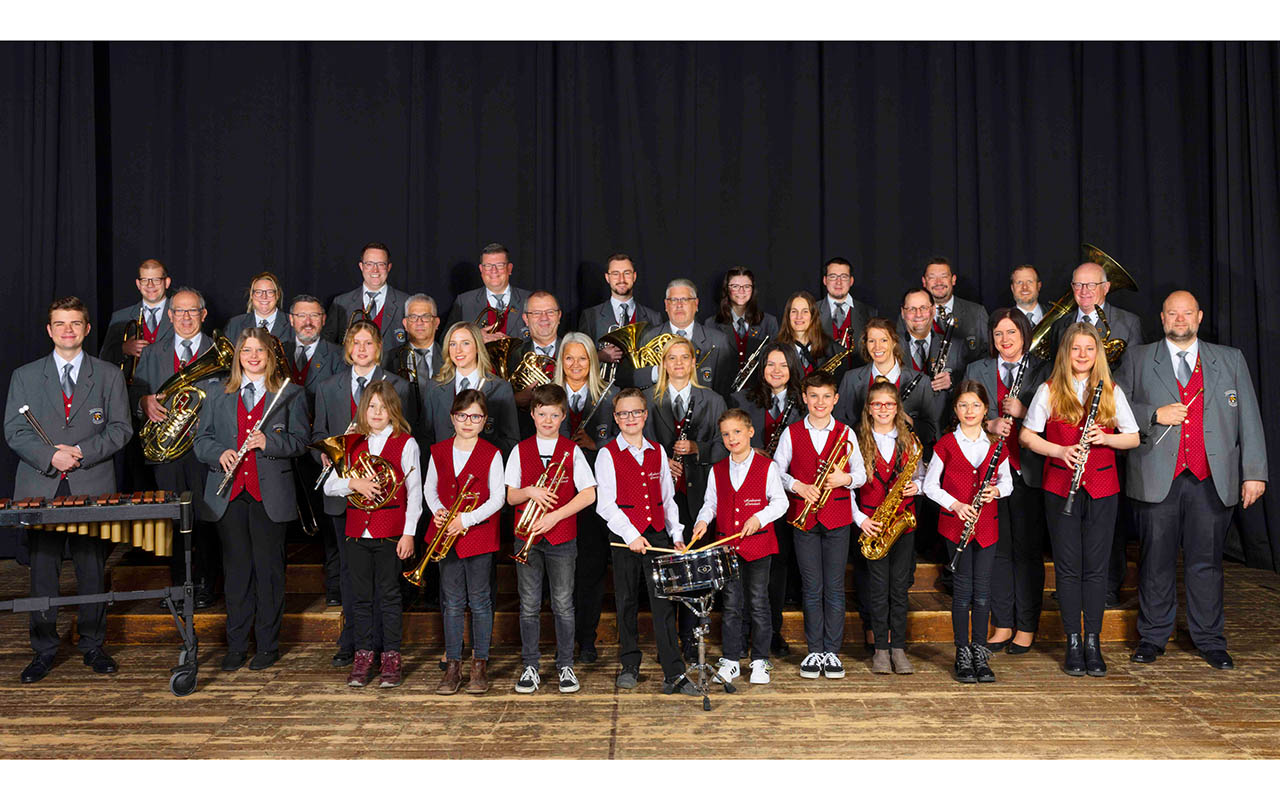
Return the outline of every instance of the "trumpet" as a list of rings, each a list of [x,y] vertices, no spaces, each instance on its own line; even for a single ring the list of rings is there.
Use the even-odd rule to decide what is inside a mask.
[[[123,334],[123,343],[142,338],[145,324],[144,315],[146,308],[144,304],[140,304],[138,316],[136,320],[131,319],[126,323]],[[121,366],[127,384],[132,384],[140,356],[126,356],[123,360]]]
[[[468,490],[475,477],[468,475],[459,489],[459,493],[440,524],[421,561],[414,570],[403,573],[403,578],[419,588],[423,585],[423,575],[429,563],[442,561],[452,549],[458,537],[465,535],[468,529],[462,528],[458,534],[448,534],[447,530],[451,523],[459,514],[473,511],[479,499],[479,493]]]
[[[245,440],[235,454],[235,459],[231,468],[227,470],[215,493],[221,495],[232,482],[239,467],[244,460],[248,453],[248,435]],[[284,391],[291,382],[291,378],[285,378],[279,389],[259,420],[255,424],[249,433],[255,433],[260,431],[265,421],[283,395]]]
[[[750,377],[755,372],[759,365],[759,361],[764,349],[769,343],[768,339],[764,339],[760,344],[748,358],[740,370],[731,387],[731,393],[735,393],[741,391]]]
[[[533,500],[528,500],[516,525],[515,535],[525,539],[523,547],[511,556],[517,563],[526,564],[537,534],[532,533],[533,526],[545,516],[547,509]],[[566,481],[567,461],[573,451],[567,451],[541,474],[534,486],[554,492]]]
[[[837,441],[828,457],[821,462],[813,485],[819,489],[819,496],[816,501],[807,501],[798,514],[788,523],[802,530],[807,530],[814,522],[813,517],[825,506],[834,490],[826,486],[828,478],[834,473],[843,471],[855,449],[853,443],[842,435],[841,439]]]

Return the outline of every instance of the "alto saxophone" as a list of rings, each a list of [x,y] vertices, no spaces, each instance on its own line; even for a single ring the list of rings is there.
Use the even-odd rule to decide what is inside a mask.
[[[881,526],[878,535],[863,531],[859,538],[861,553],[867,560],[878,560],[885,557],[902,534],[915,528],[917,522],[915,514],[905,510],[899,513],[899,508],[903,502],[905,488],[913,479],[921,459],[923,449],[918,438],[911,434],[908,444],[908,457],[885,497],[870,518]]]

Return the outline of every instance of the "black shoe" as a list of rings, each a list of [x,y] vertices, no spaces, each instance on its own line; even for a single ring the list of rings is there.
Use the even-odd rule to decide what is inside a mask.
[[[253,658],[249,666],[250,670],[263,670],[275,664],[280,658],[280,654],[278,650],[269,650],[271,651],[258,652]]]
[[[1116,591],[1108,591],[1105,598],[1105,608],[1112,609],[1121,607],[1121,602]]]
[[[229,651],[224,657],[221,663],[221,670],[227,672],[233,672],[238,670],[245,664],[248,659],[247,653],[242,651]]]
[[[23,670],[20,677],[21,683],[25,684],[29,684],[37,682],[43,679],[52,669],[54,656],[41,656],[37,655],[33,659],[31,663]]]
[[[1031,645],[1020,645],[1010,640],[1005,648],[1005,652],[1010,655],[1019,655],[1024,654],[1030,651],[1034,643],[1034,638]]]
[[[351,666],[354,660],[354,653],[350,651],[339,651],[331,657],[331,665],[337,668]]]
[[[1234,663],[1226,650],[1197,650],[1198,654],[1211,666],[1217,669],[1226,670],[1234,669]]]
[[[701,692],[686,676],[682,674],[673,679],[664,679],[662,687],[662,694],[667,695],[678,693],[693,696],[701,696]]]
[[[953,676],[956,681],[963,683],[977,683],[977,678],[974,670],[972,653],[968,646],[961,646],[956,648],[956,657],[953,672]]]
[[[200,585],[196,587],[194,597],[194,609],[206,609],[215,604],[215,595],[209,586],[205,585]]]
[[[973,672],[975,677],[978,682],[994,682],[996,679],[994,672],[989,668],[988,660],[991,654],[991,650],[986,646],[979,644],[971,644],[969,648],[972,656],[973,664]]]
[[[1063,667],[1065,673],[1074,677],[1084,676],[1086,670],[1082,636],[1077,633],[1070,633],[1067,638],[1067,650]]]
[[[1012,637],[996,642],[988,642],[985,647],[992,653],[997,653],[1005,650],[1012,642]]]
[[[336,607],[342,605],[342,600],[340,595],[326,595],[325,602],[326,607]]]
[[[690,643],[682,646],[682,655],[685,662],[691,664],[698,663],[698,649],[696,643]]]
[[[772,638],[770,649],[772,655],[777,657],[784,658],[790,656],[791,650],[787,642],[780,635],[775,634]]]
[[[1147,664],[1155,662],[1159,656],[1164,654],[1165,650],[1163,647],[1158,647],[1145,641],[1141,641],[1130,658],[1131,662]]]
[[[584,664],[591,664],[597,662],[598,654],[594,646],[585,646],[585,645],[580,648],[579,657],[579,661]]]
[[[1105,677],[1108,669],[1101,653],[1099,635],[1095,633],[1087,633],[1084,638],[1084,656],[1086,673],[1090,676],[1097,677]]]
[[[118,672],[118,663],[98,647],[84,654],[83,661],[85,665],[91,667],[95,673],[102,674],[112,674]]]

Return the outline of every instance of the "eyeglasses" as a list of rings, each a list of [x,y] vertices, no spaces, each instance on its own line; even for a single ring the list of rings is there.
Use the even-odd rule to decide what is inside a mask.
[[[526,316],[537,318],[548,318],[561,314],[560,309],[556,309],[537,311],[528,311],[524,312]]]
[[[668,297],[665,298],[666,302],[675,305],[684,305],[696,302],[697,298],[696,297],[684,298],[674,298]]]
[[[255,289],[251,292],[254,297],[260,297],[264,298],[269,297],[274,297],[277,293],[275,289]]]
[[[204,309],[196,308],[186,308],[182,309],[176,308],[171,308],[171,313],[176,317],[185,317],[198,315]]]
[[[636,271],[630,270],[625,271],[610,271],[606,273],[606,277],[613,279],[617,279],[627,277],[634,277]]]
[[[926,315],[932,311],[933,307],[932,305],[926,305],[924,306],[904,306],[902,310],[904,314],[916,316]]]
[[[362,264],[367,268],[373,270],[385,270],[390,266],[390,262],[382,261],[363,261]]]
[[[748,291],[753,289],[753,283],[738,283],[736,284],[732,283],[728,285],[729,291]]]
[[[897,408],[898,403],[894,401],[873,401],[868,404],[872,410],[888,410]]]
[[[647,409],[639,409],[641,410],[619,411],[615,411],[615,417],[620,420],[633,419],[638,419],[644,417],[647,413]]]
[[[300,313],[291,313],[290,316],[296,320],[305,321],[318,321],[324,317],[324,312],[302,312]]]
[[[480,269],[491,272],[495,271],[499,271],[511,265],[511,262],[505,261],[501,262],[483,263],[479,264]]]
[[[460,412],[452,415],[454,420],[460,423],[465,423],[478,424],[484,421],[486,415],[482,413],[469,414]]]
[[[1071,287],[1075,290],[1079,291],[1081,290],[1096,291],[1101,286],[1108,282],[1104,281],[1102,282],[1071,282]]]
[[[851,281],[853,277],[849,274],[839,274],[827,273],[824,277],[828,280],[838,283]]]
[[[153,286],[162,285],[167,278],[161,277],[163,278],[137,278],[137,283],[147,286]]]
[[[405,319],[410,322],[417,323],[425,323],[437,317],[433,314],[412,314],[410,315],[406,315]]]

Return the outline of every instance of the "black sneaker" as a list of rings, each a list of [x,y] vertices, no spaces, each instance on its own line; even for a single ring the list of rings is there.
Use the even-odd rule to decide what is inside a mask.
[[[672,679],[670,678],[664,679],[661,692],[665,695],[670,695],[676,693],[693,696],[701,696],[701,692],[693,683],[688,680],[687,676],[682,674]]]
[[[221,663],[221,667],[222,671],[232,672],[238,670],[245,664],[248,659],[247,653],[240,651],[230,651],[224,657]]]
[[[969,648],[972,656],[973,668],[973,672],[977,682],[994,682],[996,678],[993,671],[989,668],[988,660],[992,651],[983,645],[979,644],[971,644]]]
[[[350,651],[339,651],[331,657],[331,665],[336,668],[341,668],[351,666],[354,659],[354,653]]]
[[[532,665],[526,665],[523,669],[522,673],[515,685],[515,692],[523,694],[530,694],[535,692],[538,688],[540,684],[540,679],[537,667]]]
[[[574,693],[580,690],[580,684],[571,666],[566,666],[559,669],[559,689],[561,693]]]
[[[598,654],[596,648],[593,646],[581,646],[578,660],[584,664],[591,664],[597,662]]]
[[[615,687],[622,689],[635,689],[638,684],[639,670],[639,666],[623,666],[621,671],[615,681]]]
[[[825,657],[824,653],[811,652],[805,656],[800,665],[800,676],[803,678],[816,679],[822,677],[823,667]]]

